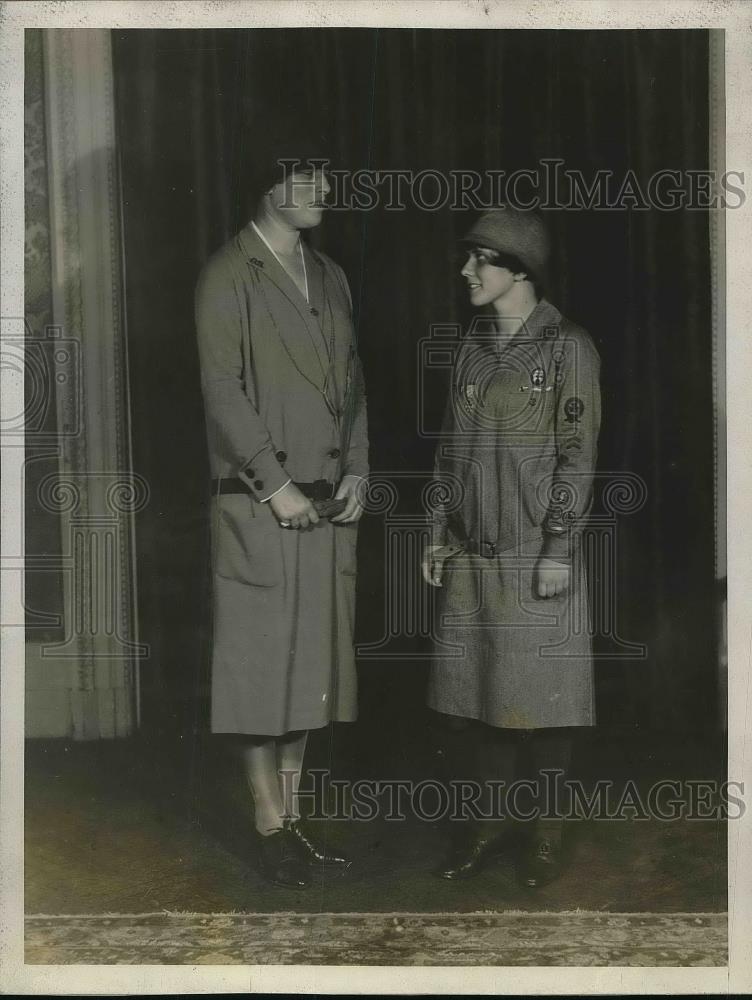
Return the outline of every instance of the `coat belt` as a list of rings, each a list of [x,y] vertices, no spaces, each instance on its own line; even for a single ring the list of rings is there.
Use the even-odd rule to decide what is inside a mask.
[[[307,483],[295,481],[294,485],[309,499],[322,501],[332,499],[335,493],[335,484],[322,479]],[[253,496],[253,491],[241,478],[222,478],[212,480],[212,495],[246,493]]]
[[[478,555],[487,559],[495,558],[497,554],[497,548],[495,542],[474,538],[468,538],[465,534],[462,524],[456,518],[450,517],[449,522],[452,533],[456,538],[464,551],[469,554],[474,555]]]
[[[476,555],[490,559],[497,556],[496,544],[492,542],[483,540],[472,539],[467,539],[462,543],[464,551],[469,554]]]

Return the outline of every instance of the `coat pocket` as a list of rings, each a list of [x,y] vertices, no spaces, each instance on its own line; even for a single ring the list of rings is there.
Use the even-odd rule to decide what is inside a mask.
[[[212,532],[214,551],[214,571],[218,577],[251,586],[266,587],[276,587],[282,580],[282,551],[280,534],[281,530],[270,510],[255,503],[250,497],[240,494],[227,494],[214,499]]]
[[[336,549],[336,564],[338,572],[351,576],[356,576],[356,562],[357,534],[358,528],[357,524],[334,524],[334,537]]]

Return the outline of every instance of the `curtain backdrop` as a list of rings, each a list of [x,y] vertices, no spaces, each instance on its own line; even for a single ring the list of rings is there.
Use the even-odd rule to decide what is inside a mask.
[[[243,166],[253,149],[243,148],[241,117],[250,107],[294,106],[333,124],[336,166],[440,170],[537,169],[544,158],[560,158],[590,179],[602,168],[622,178],[630,168],[644,186],[655,171],[708,169],[707,31],[607,31],[259,30],[121,31],[113,32],[122,181],[135,466],[151,485],[151,501],[137,525],[141,638],[152,650],[142,672],[145,721],[155,727],[201,725],[207,692],[208,616],[207,462],[193,323],[193,289],[204,260],[247,221],[242,214]],[[599,717],[605,723],[691,730],[715,724],[715,672],[712,352],[707,212],[646,210],[547,212],[558,248],[549,298],[593,334],[603,359],[603,418],[599,470],[642,476],[648,492],[643,509],[620,518],[616,614],[621,638],[647,645],[645,660],[601,659],[596,665]],[[388,472],[429,471],[434,443],[417,431],[418,344],[433,324],[467,320],[452,247],[473,213],[408,207],[405,211],[332,212],[311,239],[343,265],[351,283],[368,390],[373,469]],[[422,705],[425,665],[366,662],[361,667],[361,717],[379,717],[397,705],[412,712]],[[383,598],[382,526],[371,516],[361,530],[358,624],[360,638],[378,634]],[[447,379],[438,375],[427,382],[426,413],[434,423],[443,405]]]

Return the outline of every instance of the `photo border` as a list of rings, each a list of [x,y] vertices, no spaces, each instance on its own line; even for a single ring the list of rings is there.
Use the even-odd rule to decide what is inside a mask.
[[[3,627],[0,717],[0,858],[2,862],[0,938],[3,989],[10,993],[93,994],[163,992],[380,993],[426,992],[468,994],[719,993],[752,991],[752,810],[729,826],[729,968],[508,968],[256,966],[23,966],[24,628]],[[725,28],[726,110],[726,163],[732,169],[749,170],[752,129],[752,5],[739,2],[718,3],[674,0],[659,7],[634,0],[568,0],[554,4],[507,2],[328,2],[170,2],[17,2],[0,5],[0,97],[4,111],[0,124],[0,317],[23,316],[24,177],[23,30],[27,27],[196,27],[353,27],[473,29]],[[750,253],[750,203],[726,214],[726,331],[727,379],[728,425],[728,553],[729,751],[728,774],[752,788],[752,695],[750,691],[750,639],[752,450],[750,443],[752,380],[752,338],[748,333],[752,306],[752,257]],[[17,447],[2,447],[2,533],[4,556],[23,557],[21,476],[24,450]],[[21,572],[2,585],[2,621],[23,621]],[[23,377],[3,370],[2,414],[23,411]]]

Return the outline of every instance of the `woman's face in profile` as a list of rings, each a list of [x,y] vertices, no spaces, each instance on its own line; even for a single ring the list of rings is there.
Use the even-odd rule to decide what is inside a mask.
[[[460,273],[467,283],[471,305],[478,307],[489,305],[506,295],[515,284],[514,276],[508,268],[494,265],[497,254],[491,248],[473,247],[467,251],[467,260]]]
[[[326,197],[331,189],[324,170],[302,164],[270,190],[269,196],[272,209],[289,225],[298,229],[312,228],[319,225],[326,207]]]

